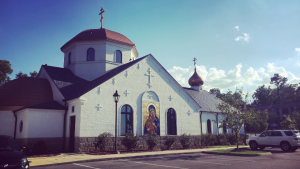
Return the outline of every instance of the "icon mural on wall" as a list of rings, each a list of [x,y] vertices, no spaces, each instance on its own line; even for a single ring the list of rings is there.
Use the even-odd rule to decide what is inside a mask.
[[[156,135],[160,135],[160,124],[159,107],[159,103],[143,102],[143,124],[144,130],[143,134],[145,135],[147,134]]]

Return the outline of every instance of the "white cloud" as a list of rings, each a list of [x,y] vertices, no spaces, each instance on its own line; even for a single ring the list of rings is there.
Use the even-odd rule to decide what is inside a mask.
[[[295,48],[295,51],[300,54],[300,48]]]
[[[239,36],[233,40],[238,41],[242,40],[246,42],[250,42],[248,41],[252,38],[248,35],[250,34],[245,33],[241,33],[243,34],[243,36]]]
[[[239,26],[235,26],[235,30],[236,28],[239,32]]]
[[[272,63],[268,63],[265,68],[260,68],[256,70],[250,66],[244,73],[242,70],[243,67],[241,63],[237,65],[227,73],[223,70],[219,70],[213,67],[208,69],[202,65],[197,67],[197,72],[204,80],[203,89],[208,91],[212,88],[219,88],[221,92],[225,92],[229,89],[234,91],[236,87],[240,88],[243,87],[245,92],[249,92],[251,97],[254,91],[256,90],[257,86],[265,85],[269,86],[271,77],[273,77],[275,73],[279,73],[280,75],[288,78],[288,83],[299,83],[300,78],[295,76],[293,73],[287,71],[282,67],[277,67]],[[195,67],[191,66],[187,68],[182,68],[174,66],[173,68],[167,71],[184,87],[189,87],[188,81],[194,72],[194,68]]]

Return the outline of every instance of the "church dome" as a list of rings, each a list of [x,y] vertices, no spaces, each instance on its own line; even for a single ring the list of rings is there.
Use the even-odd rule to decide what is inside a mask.
[[[53,101],[53,96],[51,87],[49,81],[46,79],[30,77],[21,77],[23,78],[16,79],[9,82],[5,84],[0,87],[0,110],[16,110],[25,107],[39,104]]]
[[[61,47],[61,51],[62,51],[68,46],[74,42],[92,41],[105,40],[111,41],[113,42],[120,43],[126,45],[132,46],[137,54],[138,55],[135,44],[125,36],[119,33],[102,28],[103,29],[88,29],[83,31],[66,43]]]
[[[196,70],[196,69],[195,67],[195,72],[194,73],[189,80],[189,85],[192,86],[201,86],[205,83],[204,82],[203,78],[199,75],[198,74]]]

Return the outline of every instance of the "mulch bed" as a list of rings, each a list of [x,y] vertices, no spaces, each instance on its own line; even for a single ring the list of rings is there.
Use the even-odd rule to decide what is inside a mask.
[[[236,148],[230,151],[233,152],[246,152],[246,150],[244,149],[239,149],[241,148],[237,149]]]

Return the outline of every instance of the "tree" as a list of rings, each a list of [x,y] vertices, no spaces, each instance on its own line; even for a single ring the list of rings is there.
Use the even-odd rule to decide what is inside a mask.
[[[295,129],[300,130],[300,111],[295,111],[293,112],[292,113],[292,117],[291,117],[293,121],[294,121]]]
[[[297,86],[298,88],[298,84],[287,84],[283,86],[282,85],[280,92],[281,103],[290,103],[296,101],[296,95],[295,97]]]
[[[5,60],[0,60],[0,83],[5,83],[11,80],[10,79],[8,76],[9,73],[10,75],[13,71],[13,69],[11,69],[11,65],[9,61]]]
[[[23,77],[27,77],[29,76],[25,73],[23,74],[20,70],[20,72],[16,74],[16,79]]]
[[[267,130],[268,124],[268,122],[267,122],[269,118],[267,109],[263,110],[265,111],[261,111],[259,110],[255,112],[255,110],[252,114],[253,118],[249,120],[253,123],[251,123],[254,130],[256,136],[256,133],[260,133],[266,130]]]
[[[264,85],[262,85],[257,88],[252,96],[252,98],[257,102],[255,103],[261,106],[272,105],[277,98],[277,95],[275,94],[273,89],[271,89],[270,85],[268,88]]]
[[[295,129],[295,122],[296,124],[295,120],[291,119],[292,118],[288,115],[286,115],[288,116],[284,115],[285,118],[280,124],[283,130],[284,129]]]
[[[280,97],[279,92],[282,87],[283,86],[284,86],[288,79],[285,77],[283,77],[278,74],[274,74],[274,77],[271,77],[271,81],[270,84],[275,84],[277,88],[277,98],[278,96],[277,104],[280,104]]]
[[[221,93],[219,88],[212,88],[211,90],[210,88],[210,93],[213,94],[217,95],[215,96],[221,99],[223,96],[223,94]]]
[[[38,74],[35,70],[34,72],[30,72],[30,77],[37,77]]]
[[[268,116],[269,114],[269,118],[268,123],[274,123],[278,125],[280,124],[280,117],[277,113],[271,112],[269,112]]]
[[[221,121],[223,121],[219,127],[220,129],[224,126],[231,129],[235,135],[236,136],[237,146],[237,150],[238,148],[238,141],[239,133],[244,124],[252,121],[252,115],[254,111],[253,109],[247,109],[246,104],[246,102],[242,99],[247,100],[248,96],[248,94],[243,94],[243,93],[242,89],[237,89],[236,94],[235,94],[230,91],[227,92],[225,97],[222,98],[222,103],[218,105],[218,109],[222,112],[224,116],[221,116]]]

